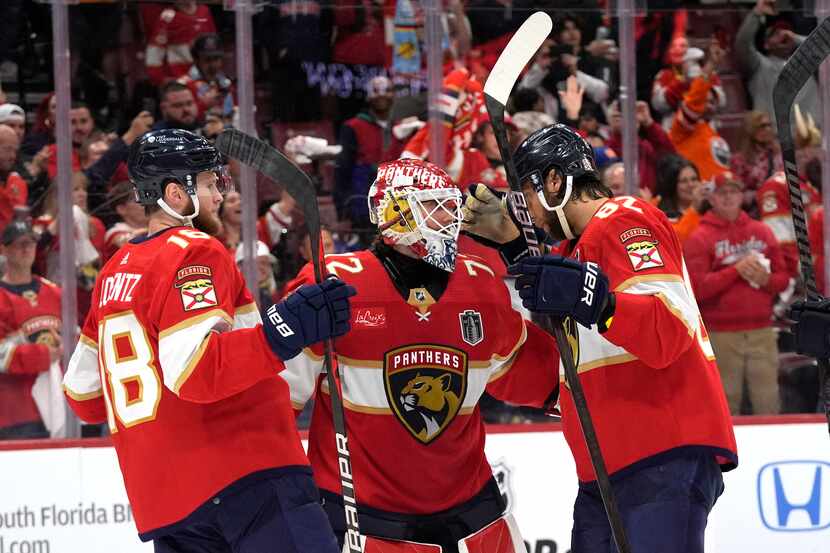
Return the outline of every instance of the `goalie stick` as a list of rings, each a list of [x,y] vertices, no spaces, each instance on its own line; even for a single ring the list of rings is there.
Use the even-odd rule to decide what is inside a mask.
[[[806,289],[806,299],[812,300],[822,299],[817,288],[811,254],[795,152],[795,144],[791,127],[790,113],[797,95],[806,83],[818,70],[821,64],[830,53],[830,18],[825,18],[793,53],[783,68],[773,89],[773,103],[777,124],[778,138],[780,142],[787,181],[796,241],[800,260],[801,273]],[[819,394],[823,401],[824,410],[830,429],[830,364],[827,359],[817,359],[819,367]],[[823,131],[830,132],[830,128]]]
[[[316,282],[321,282],[325,275],[321,247],[321,234],[319,212],[315,189],[309,176],[283,154],[265,142],[235,129],[229,129],[222,132],[216,140],[216,147],[224,155],[236,159],[284,187],[302,209],[310,238],[312,263]],[[332,339],[324,341],[324,367],[330,392],[336,443],[346,524],[345,546],[349,553],[358,553],[362,551],[354,485],[343,407],[341,378]]]
[[[526,241],[528,254],[536,256],[542,253],[521,187],[508,142],[504,121],[505,107],[513,87],[525,65],[530,61],[552,30],[552,21],[545,12],[536,12],[527,19],[513,36],[495,64],[484,86],[485,103],[504,165],[510,189],[508,200],[515,216],[521,225],[521,232]],[[566,324],[579,345],[576,323],[568,318],[565,322],[557,318],[547,317],[547,326],[552,329],[564,369],[566,381],[569,386],[590,457],[597,479],[598,487],[619,553],[630,553],[630,548],[616,503],[610,481],[585,396],[573,359],[571,345],[565,331]]]

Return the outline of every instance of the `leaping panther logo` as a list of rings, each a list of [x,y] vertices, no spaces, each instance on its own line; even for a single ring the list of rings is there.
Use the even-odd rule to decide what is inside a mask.
[[[425,444],[432,442],[445,430],[460,411],[466,393],[467,375],[467,357],[465,352],[451,347],[426,344],[405,346],[389,352],[385,356],[384,379],[388,402],[398,419],[414,438]]]
[[[451,376],[448,372],[437,377],[418,374],[402,389],[399,399],[404,411],[417,413],[422,419],[425,427],[415,436],[425,442],[429,441],[430,437],[439,433],[442,427],[442,422],[449,418],[450,413],[456,413],[460,402],[458,397],[451,389]]]

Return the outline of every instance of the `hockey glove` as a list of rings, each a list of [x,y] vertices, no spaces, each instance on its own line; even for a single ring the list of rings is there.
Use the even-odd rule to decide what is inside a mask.
[[[496,244],[503,244],[511,241],[519,236],[519,230],[511,218],[506,203],[506,197],[498,197],[493,190],[482,184],[472,184],[469,188],[462,207],[463,218],[462,223],[462,229],[473,235],[478,236]]]
[[[269,307],[263,317],[263,329],[272,351],[283,360],[291,359],[300,353],[306,346],[345,334],[350,328],[350,306],[348,298],[356,294],[355,289],[339,279],[331,277],[319,284],[305,285],[300,287],[284,300]]]
[[[515,287],[526,309],[535,312],[547,313],[558,316],[570,316],[584,326],[589,327],[601,320],[600,331],[607,327],[607,322],[613,315],[613,294],[609,292],[608,279],[595,263],[585,263],[555,255],[529,257],[509,267],[507,273],[517,276]]]
[[[830,299],[824,299],[819,301],[809,300],[802,300],[793,303],[790,310],[790,318],[794,321],[791,330],[795,338],[797,352],[820,359],[830,357]]]

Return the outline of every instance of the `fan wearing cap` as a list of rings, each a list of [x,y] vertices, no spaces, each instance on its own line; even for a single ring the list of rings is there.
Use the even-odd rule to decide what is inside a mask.
[[[654,79],[652,89],[651,104],[666,131],[671,128],[672,119],[690,85],[691,80],[698,76],[702,72],[701,62],[706,54],[699,48],[689,47],[688,40],[685,35],[676,35],[671,42],[666,56],[669,64],[658,72]],[[720,79],[717,74],[713,74],[711,80],[713,93],[717,96],[719,108],[724,108],[726,104],[726,96]]]
[[[351,221],[354,227],[364,229],[371,228],[365,199],[373,176],[381,162],[396,159],[401,155],[408,135],[393,131],[393,122],[391,118],[391,109],[395,98],[391,80],[384,76],[376,76],[369,81],[366,88],[366,107],[358,115],[346,121],[341,129],[338,143],[343,147],[336,159],[334,196],[339,216]]]
[[[51,364],[60,360],[62,353],[60,336],[61,294],[59,286],[32,273],[37,237],[28,221],[17,219],[5,226],[0,237],[0,253],[7,258],[7,268],[0,281],[0,439],[26,439],[50,437],[33,396],[33,387],[39,375],[49,370]]]
[[[542,406],[554,401],[558,389],[552,339],[512,309],[508,290],[493,268],[480,258],[457,253],[457,241],[461,220],[461,192],[444,170],[424,160],[403,159],[381,163],[368,195],[368,210],[379,234],[369,250],[325,256],[326,267],[358,290],[352,302],[352,331],[336,341],[340,366],[361,532],[372,540],[417,542],[421,544],[383,544],[376,550],[434,552],[440,545],[444,552],[524,553],[525,549],[512,517],[504,514],[505,505],[484,453],[484,427],[478,404],[484,391],[516,404]],[[323,368],[321,347],[313,346],[288,363],[282,374],[290,384],[292,402],[298,411],[313,397],[314,407],[309,436],[309,455],[333,528],[342,536],[345,529],[344,512],[332,424],[330,395],[320,377]],[[470,539],[462,550],[459,542],[484,529],[501,546],[482,551]],[[307,265],[287,290],[313,280],[312,266]]]
[[[773,306],[778,294],[786,288],[789,277],[780,245],[767,225],[751,218],[741,207],[743,184],[728,172],[715,177],[713,190],[709,197],[712,208],[701,219],[699,226],[685,242],[684,251],[693,288],[716,355],[730,410],[733,415],[739,415],[746,384],[755,414],[775,414],[779,412],[778,383],[778,354],[776,336],[771,324]]]
[[[195,40],[191,49],[193,64],[186,73],[177,81],[186,85],[192,92],[199,108],[199,118],[203,119],[206,112],[215,110],[224,117],[232,117],[235,105],[232,82],[224,72],[224,51],[218,35],[212,33],[201,35]]]
[[[9,103],[4,104],[0,104],[0,123],[11,127],[17,135],[19,141],[22,145],[26,127],[26,115],[24,111],[20,106]]]

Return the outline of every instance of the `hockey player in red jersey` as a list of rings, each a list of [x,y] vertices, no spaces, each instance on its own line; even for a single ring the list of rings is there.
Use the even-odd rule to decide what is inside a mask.
[[[352,302],[352,331],[335,342],[343,377],[343,394],[361,532],[369,537],[365,551],[458,551],[460,539],[470,552],[510,553],[526,551],[512,517],[503,515],[505,506],[484,453],[485,432],[477,401],[486,392],[514,403],[541,407],[556,401],[558,377],[552,339],[512,309],[507,287],[483,259],[457,253],[461,192],[442,169],[422,160],[402,159],[381,164],[368,196],[371,218],[381,233],[370,250],[326,256],[327,268],[358,290]],[[344,533],[344,518],[329,392],[322,373],[321,348],[315,345],[287,363],[281,376],[288,381],[296,410],[313,397],[315,401],[309,437],[309,455],[334,531]],[[313,273],[308,265],[290,286],[312,281]]]
[[[149,208],[148,236],[129,241],[104,265],[94,292],[93,304],[63,381],[68,402],[83,420],[108,423],[141,539],[154,540],[155,552],[251,553],[265,551],[293,553],[312,551],[337,552],[337,543],[321,507],[294,421],[287,386],[278,376],[284,362],[311,344],[348,331],[350,288],[336,278],[301,288],[287,300],[269,308],[269,316],[262,324],[254,301],[226,248],[212,236],[220,229],[217,214],[227,178],[218,151],[203,138],[183,130],[163,130],[145,134],[131,146],[128,168],[138,201]]]
[[[508,270],[517,277],[516,285],[524,306],[532,311],[572,317],[579,325],[575,359],[632,551],[702,553],[707,515],[724,488],[721,473],[737,466],[737,448],[714,356],[689,281],[678,239],[664,214],[648,203],[632,197],[616,197],[600,182],[591,147],[572,129],[556,124],[533,133],[516,149],[515,162],[529,209],[536,223],[559,243],[555,255],[522,258],[524,240],[494,197],[480,194],[469,199],[465,215],[466,229],[502,244],[503,255],[516,261]],[[580,485],[575,505],[571,549],[575,553],[607,552],[615,549],[570,392],[564,385],[560,396],[564,434],[574,456]]]

